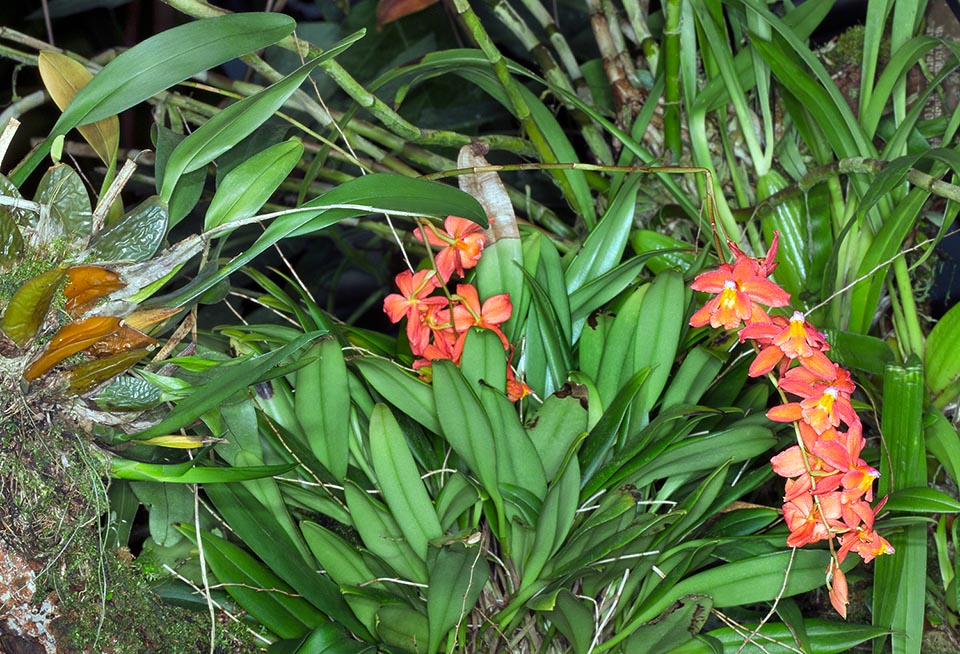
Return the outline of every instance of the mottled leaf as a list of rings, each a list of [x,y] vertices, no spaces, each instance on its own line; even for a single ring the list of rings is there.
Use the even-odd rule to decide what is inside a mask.
[[[121,260],[139,262],[145,261],[155,254],[168,231],[168,214],[166,205],[156,196],[151,196],[122,217],[119,221],[97,234],[90,247],[90,254],[100,261],[117,261]]]

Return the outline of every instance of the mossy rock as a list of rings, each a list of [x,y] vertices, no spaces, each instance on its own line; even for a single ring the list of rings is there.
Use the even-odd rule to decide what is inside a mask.
[[[100,523],[107,510],[106,475],[92,441],[63,423],[63,412],[45,405],[37,395],[22,396],[8,371],[0,371],[0,529],[0,651],[27,654],[67,654],[76,652],[181,654],[210,651],[210,624],[208,615],[164,604],[154,593],[143,572],[125,549],[113,550],[104,547]],[[218,619],[215,652],[259,652],[242,626]]]

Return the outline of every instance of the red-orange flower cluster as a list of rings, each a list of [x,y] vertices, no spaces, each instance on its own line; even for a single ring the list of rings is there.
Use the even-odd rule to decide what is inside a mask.
[[[414,230],[414,236],[420,240],[442,248],[434,257],[436,268],[415,272],[405,271],[397,275],[395,280],[399,293],[389,294],[384,301],[384,310],[394,324],[406,317],[406,334],[413,354],[418,357],[413,366],[425,379],[429,379],[432,362],[438,359],[449,359],[460,365],[466,335],[470,327],[486,328],[497,334],[507,352],[512,353],[512,348],[500,326],[511,317],[513,307],[507,294],[494,295],[481,302],[477,289],[471,284],[457,284],[455,294],[433,294],[439,289],[446,290],[446,285],[454,274],[463,277],[466,271],[476,266],[482,254],[485,238],[479,225],[463,218],[448,215],[441,230],[432,225]],[[509,364],[507,370],[507,395],[513,402],[525,396],[531,391],[523,382],[517,381]]]
[[[778,389],[799,399],[772,408],[766,415],[773,421],[795,423],[798,444],[771,458],[774,473],[786,478],[783,515],[790,532],[786,545],[799,547],[820,541],[829,541],[832,557],[826,573],[831,602],[840,615],[846,617],[847,583],[840,565],[850,551],[858,553],[866,563],[881,554],[894,553],[890,544],[874,530],[874,519],[886,498],[872,508],[872,483],[880,474],[859,457],[864,445],[861,422],[850,400],[855,388],[849,372],[828,359],[824,353],[829,347],[823,335],[797,310],[790,318],[768,315],[765,308],[788,306],[790,295],[767,278],[776,267],[775,256],[779,237],[777,233],[764,259],[750,258],[733,244],[729,244],[736,260],[697,276],[690,288],[717,294],[692,316],[690,324],[695,327],[707,325],[738,331],[741,342],[752,341],[758,353],[748,372],[754,377],[778,370]],[[835,549],[834,537],[841,547]]]

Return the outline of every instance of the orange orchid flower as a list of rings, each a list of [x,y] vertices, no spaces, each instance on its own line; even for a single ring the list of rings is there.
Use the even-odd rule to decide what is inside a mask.
[[[448,216],[444,222],[444,231],[428,224],[426,228],[416,228],[413,233],[416,238],[433,246],[441,247],[435,258],[437,272],[445,284],[454,272],[462,278],[466,270],[475,267],[481,256],[486,240],[481,227],[472,221],[455,216]]]
[[[430,307],[446,306],[447,300],[444,296],[429,296],[439,285],[434,270],[423,270],[415,273],[406,270],[395,276],[395,283],[400,292],[388,295],[384,301],[384,309],[392,323],[399,322],[402,318],[407,317],[406,331],[412,352],[420,353],[427,344],[431,333],[429,328],[425,327],[423,317]]]

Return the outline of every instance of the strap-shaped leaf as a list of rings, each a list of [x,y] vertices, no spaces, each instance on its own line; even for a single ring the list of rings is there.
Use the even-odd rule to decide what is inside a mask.
[[[478,543],[472,546],[458,541],[444,546],[432,552],[428,563],[429,575],[429,586],[427,592],[427,608],[429,632],[428,652],[437,652],[444,635],[454,626],[461,623],[472,610],[489,576],[489,565],[483,557]]]
[[[409,449],[406,439],[387,405],[379,404],[374,407],[369,426],[370,454],[382,495],[410,546],[422,560],[426,561],[429,540],[441,537],[442,532],[435,508],[421,480],[421,474]]]
[[[149,38],[116,57],[76,94],[54,126],[49,137],[14,172],[10,179],[19,187],[48,152],[55,137],[63,135],[76,126],[95,122],[119,113],[196,74],[252,51],[260,49],[272,44],[291,33],[295,27],[295,20],[278,13],[240,13],[199,20],[176,27]]]
[[[303,144],[295,140],[288,140],[269,147],[240,164],[228,173],[220,183],[205,216],[204,229],[208,230],[226,223],[255,215],[293,169],[303,153]]]
[[[382,505],[374,500],[363,490],[348,480],[344,489],[345,497],[352,519],[363,542],[369,551],[379,557],[398,574],[405,579],[425,584],[427,580],[427,570],[424,560],[418,556],[407,542],[404,535],[388,510]]]
[[[261,623],[282,638],[292,638],[302,635],[310,628],[325,622],[325,618],[307,601],[293,593],[291,588],[262,564],[239,547],[223,539],[206,532],[201,532],[201,541],[204,547],[205,559],[219,582],[225,585],[227,592],[248,612]],[[195,533],[193,529],[182,526],[181,531],[195,541]]]

